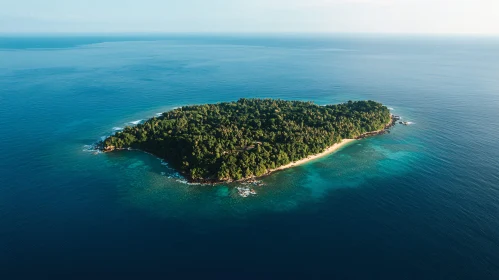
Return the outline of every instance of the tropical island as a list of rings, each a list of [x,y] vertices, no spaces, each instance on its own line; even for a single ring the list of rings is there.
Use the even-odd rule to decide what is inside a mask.
[[[385,132],[387,128],[395,123],[388,108],[380,103],[372,101],[349,101],[343,104],[320,106],[310,102],[267,99],[239,99],[239,101],[181,107],[152,118],[141,124],[117,132],[100,143],[100,149],[106,152],[127,149],[136,149],[148,152],[166,161],[192,182],[213,183],[244,180],[269,174],[274,171],[293,166],[336,150],[339,146],[353,140]]]

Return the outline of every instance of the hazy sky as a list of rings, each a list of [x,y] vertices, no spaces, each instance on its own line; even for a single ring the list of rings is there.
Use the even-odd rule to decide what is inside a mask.
[[[14,0],[0,0],[0,32],[232,32],[349,32],[400,33],[454,33],[499,34],[499,0],[15,0]]]

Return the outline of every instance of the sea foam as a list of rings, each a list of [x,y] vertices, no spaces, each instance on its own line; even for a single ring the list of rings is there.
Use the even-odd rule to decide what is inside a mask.
[[[126,123],[129,124],[136,125],[142,122],[143,120],[142,119],[140,120],[133,121]]]
[[[194,183],[190,182],[185,179],[177,179],[176,182],[188,185],[201,185],[201,183]]]
[[[84,145],[82,151],[85,152],[97,153],[101,153],[101,152],[98,148],[97,150],[95,145]]]

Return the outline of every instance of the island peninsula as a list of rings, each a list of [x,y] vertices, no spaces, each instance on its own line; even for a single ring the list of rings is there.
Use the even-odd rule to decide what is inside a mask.
[[[125,149],[137,149],[148,152],[168,162],[170,166],[176,169],[192,182],[214,183],[244,180],[269,174],[274,171],[297,165],[334,151],[342,145],[356,139],[385,132],[394,122],[387,107],[375,101],[349,101],[343,104],[320,106],[310,102],[267,99],[240,99],[235,102],[189,106],[178,108],[148,120],[144,123],[117,132],[100,143],[100,148],[106,152]]]

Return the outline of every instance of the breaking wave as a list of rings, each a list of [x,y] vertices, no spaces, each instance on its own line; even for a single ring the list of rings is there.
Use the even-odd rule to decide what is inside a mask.
[[[183,178],[181,179],[177,179],[175,180],[176,182],[188,185],[201,185],[201,183],[192,183],[187,181],[187,180]]]
[[[143,121],[142,119],[140,120],[133,121],[126,123],[128,124],[137,125]]]
[[[84,145],[82,151],[85,152],[97,153],[101,153],[101,151],[97,149],[96,150],[96,145]]]

